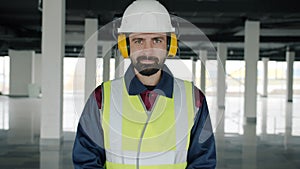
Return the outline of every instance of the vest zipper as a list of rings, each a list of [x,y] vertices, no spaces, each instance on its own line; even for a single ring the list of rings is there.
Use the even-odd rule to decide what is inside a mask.
[[[153,112],[147,112],[147,120],[142,131],[139,141],[137,153],[136,164],[136,169],[139,169],[139,159],[141,148],[143,137],[145,133],[145,131],[150,120],[152,113]]]
[[[140,103],[141,103],[147,115],[147,119],[141,134],[139,141],[137,153],[136,164],[136,169],[139,169],[139,159],[141,148],[142,142],[146,129],[151,117],[153,111],[155,106],[156,105],[158,100],[160,96],[158,94],[157,96],[154,102],[154,103],[149,111],[147,109],[140,95],[138,95],[139,99],[140,99]]]

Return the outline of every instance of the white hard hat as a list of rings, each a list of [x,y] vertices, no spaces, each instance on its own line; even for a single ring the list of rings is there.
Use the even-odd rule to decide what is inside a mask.
[[[175,28],[172,26],[170,16],[166,8],[157,1],[155,0],[137,0],[132,3],[132,4],[128,6],[123,15],[121,25],[119,29],[118,27],[118,33],[124,33],[137,32],[141,33],[160,32],[175,32]]]

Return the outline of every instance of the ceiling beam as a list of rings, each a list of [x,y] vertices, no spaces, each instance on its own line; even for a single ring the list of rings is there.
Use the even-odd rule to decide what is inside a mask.
[[[256,14],[269,13],[267,14],[274,13],[278,14],[283,13],[300,13],[298,6],[298,0],[288,0],[284,1],[280,0],[228,0],[208,2],[202,1],[191,1],[175,0],[171,1],[171,3],[167,4],[169,10],[176,12],[184,12],[197,11],[200,13],[204,12],[219,13],[245,13]]]
[[[199,13],[208,13],[206,12],[215,13],[250,13],[254,14],[269,13],[277,13],[277,14],[289,12],[290,13],[300,13],[298,5],[298,0],[288,0],[284,1],[278,0],[234,0],[212,1],[201,1],[193,0],[195,1],[179,0],[159,0],[171,12],[177,13],[184,12],[188,12],[195,11]],[[115,0],[106,1],[92,0],[88,0],[84,1],[80,0],[67,0],[67,9],[76,10],[88,10],[96,12],[109,12],[113,11],[122,13],[126,8],[132,1],[130,0],[121,0],[123,1]]]

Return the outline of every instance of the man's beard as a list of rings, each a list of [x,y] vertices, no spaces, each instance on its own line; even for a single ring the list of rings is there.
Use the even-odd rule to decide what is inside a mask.
[[[136,62],[132,62],[134,67],[141,75],[146,76],[150,76],[156,73],[161,69],[162,69],[164,64],[164,60],[161,61],[163,62],[159,62],[159,59],[157,57],[151,56],[139,56],[136,60]],[[154,62],[153,64],[144,64],[140,62],[143,60],[155,61]]]

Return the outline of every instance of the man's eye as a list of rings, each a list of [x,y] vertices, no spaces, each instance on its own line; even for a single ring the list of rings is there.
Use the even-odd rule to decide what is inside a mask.
[[[162,40],[160,39],[154,39],[154,43],[162,43]]]
[[[142,44],[142,40],[138,39],[139,40],[135,40],[134,43],[137,44]]]

